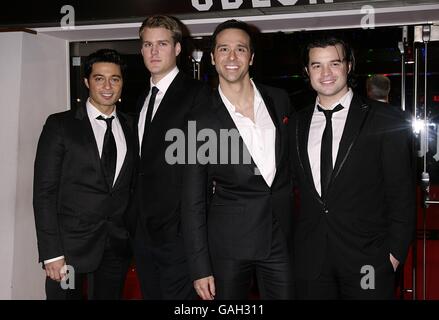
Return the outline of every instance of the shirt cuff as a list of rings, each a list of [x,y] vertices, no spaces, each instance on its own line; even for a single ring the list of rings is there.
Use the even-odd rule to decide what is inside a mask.
[[[44,260],[44,265],[45,265],[52,262],[59,260],[64,259],[64,256],[58,256],[60,257],[51,258],[53,259]]]

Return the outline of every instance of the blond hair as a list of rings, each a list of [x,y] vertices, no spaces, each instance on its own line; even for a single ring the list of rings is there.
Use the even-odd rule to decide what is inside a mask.
[[[181,43],[182,39],[182,31],[178,21],[174,18],[168,16],[160,15],[156,15],[148,17],[144,20],[139,30],[139,36],[142,41],[142,34],[145,28],[164,28],[168,30],[172,33],[172,37],[174,41],[174,44]]]

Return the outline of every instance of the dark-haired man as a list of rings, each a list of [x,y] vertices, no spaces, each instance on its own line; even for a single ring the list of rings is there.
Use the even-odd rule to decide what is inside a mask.
[[[304,53],[304,68],[317,95],[315,104],[301,110],[291,122],[291,151],[294,176],[300,192],[300,214],[297,221],[295,235],[295,268],[297,296],[301,299],[389,299],[393,298],[394,273],[399,264],[404,262],[414,231],[415,204],[414,199],[415,194],[410,153],[410,126],[405,122],[402,113],[379,102],[364,99],[352,92],[352,74],[354,67],[354,56],[348,45],[342,40],[331,37],[310,42]]]
[[[77,109],[50,115],[47,120],[39,140],[35,163],[34,188],[34,208],[40,260],[44,265],[46,276],[46,293],[48,299],[81,299],[84,281],[87,280],[89,299],[120,299],[130,259],[128,231],[125,226],[125,215],[130,196],[134,157],[133,158],[134,143],[132,129],[127,118],[116,110],[116,103],[121,95],[125,65],[117,51],[106,49],[101,49],[87,57],[84,68],[84,81],[89,91],[89,98],[83,106]],[[66,273],[68,277],[62,280]]]
[[[288,153],[287,117],[290,106],[286,91],[252,82],[248,68],[253,64],[254,52],[251,27],[243,22],[235,20],[229,20],[217,26],[212,37],[211,60],[219,76],[219,86],[208,105],[192,113],[190,119],[196,121],[196,128],[201,136],[208,136],[210,142],[217,146],[216,151],[209,150],[208,161],[203,158],[202,141],[199,145],[196,164],[188,164],[184,172],[183,201],[182,205],[184,238],[194,287],[201,299],[248,299],[254,274],[256,275],[261,299],[293,299],[293,277],[291,248],[292,236],[291,189],[287,159]],[[230,140],[221,140],[224,134],[232,136]]]

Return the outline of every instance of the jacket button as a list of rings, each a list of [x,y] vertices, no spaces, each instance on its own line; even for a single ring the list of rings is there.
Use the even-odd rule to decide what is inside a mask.
[[[329,210],[325,207],[323,210],[324,213],[327,214],[329,213]]]

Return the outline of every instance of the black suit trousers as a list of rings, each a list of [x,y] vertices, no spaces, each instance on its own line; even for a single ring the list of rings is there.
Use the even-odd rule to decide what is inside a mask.
[[[182,239],[178,238],[174,241],[156,246],[150,245],[145,233],[140,223],[138,223],[133,244],[133,248],[138,276],[142,293],[143,299],[148,300],[194,300],[197,296],[189,276],[189,272]]]
[[[53,280],[46,276],[46,295],[48,300],[82,300],[88,297],[88,300],[117,300],[121,299],[125,282],[126,276],[131,260],[127,255],[120,255],[111,248],[109,237],[107,239],[102,259],[98,267],[94,272],[88,273],[79,273],[74,275],[75,284],[74,289],[63,289],[59,282]]]
[[[212,265],[215,281],[216,293],[215,300],[245,300],[249,298],[250,291],[255,273],[257,281],[260,298],[264,300],[288,300],[294,298],[294,288],[292,264],[291,258],[286,244],[285,237],[280,228],[279,223],[276,219],[273,219],[273,231],[271,251],[267,258],[259,260],[245,260],[225,259],[212,257]]]
[[[346,261],[341,257],[340,252],[328,238],[328,249],[322,267],[321,272],[316,279],[304,280],[298,279],[296,282],[296,298],[300,300],[389,300],[395,299],[395,272],[389,258],[384,260],[373,269],[371,265],[366,265],[358,270],[353,271],[347,268]]]

